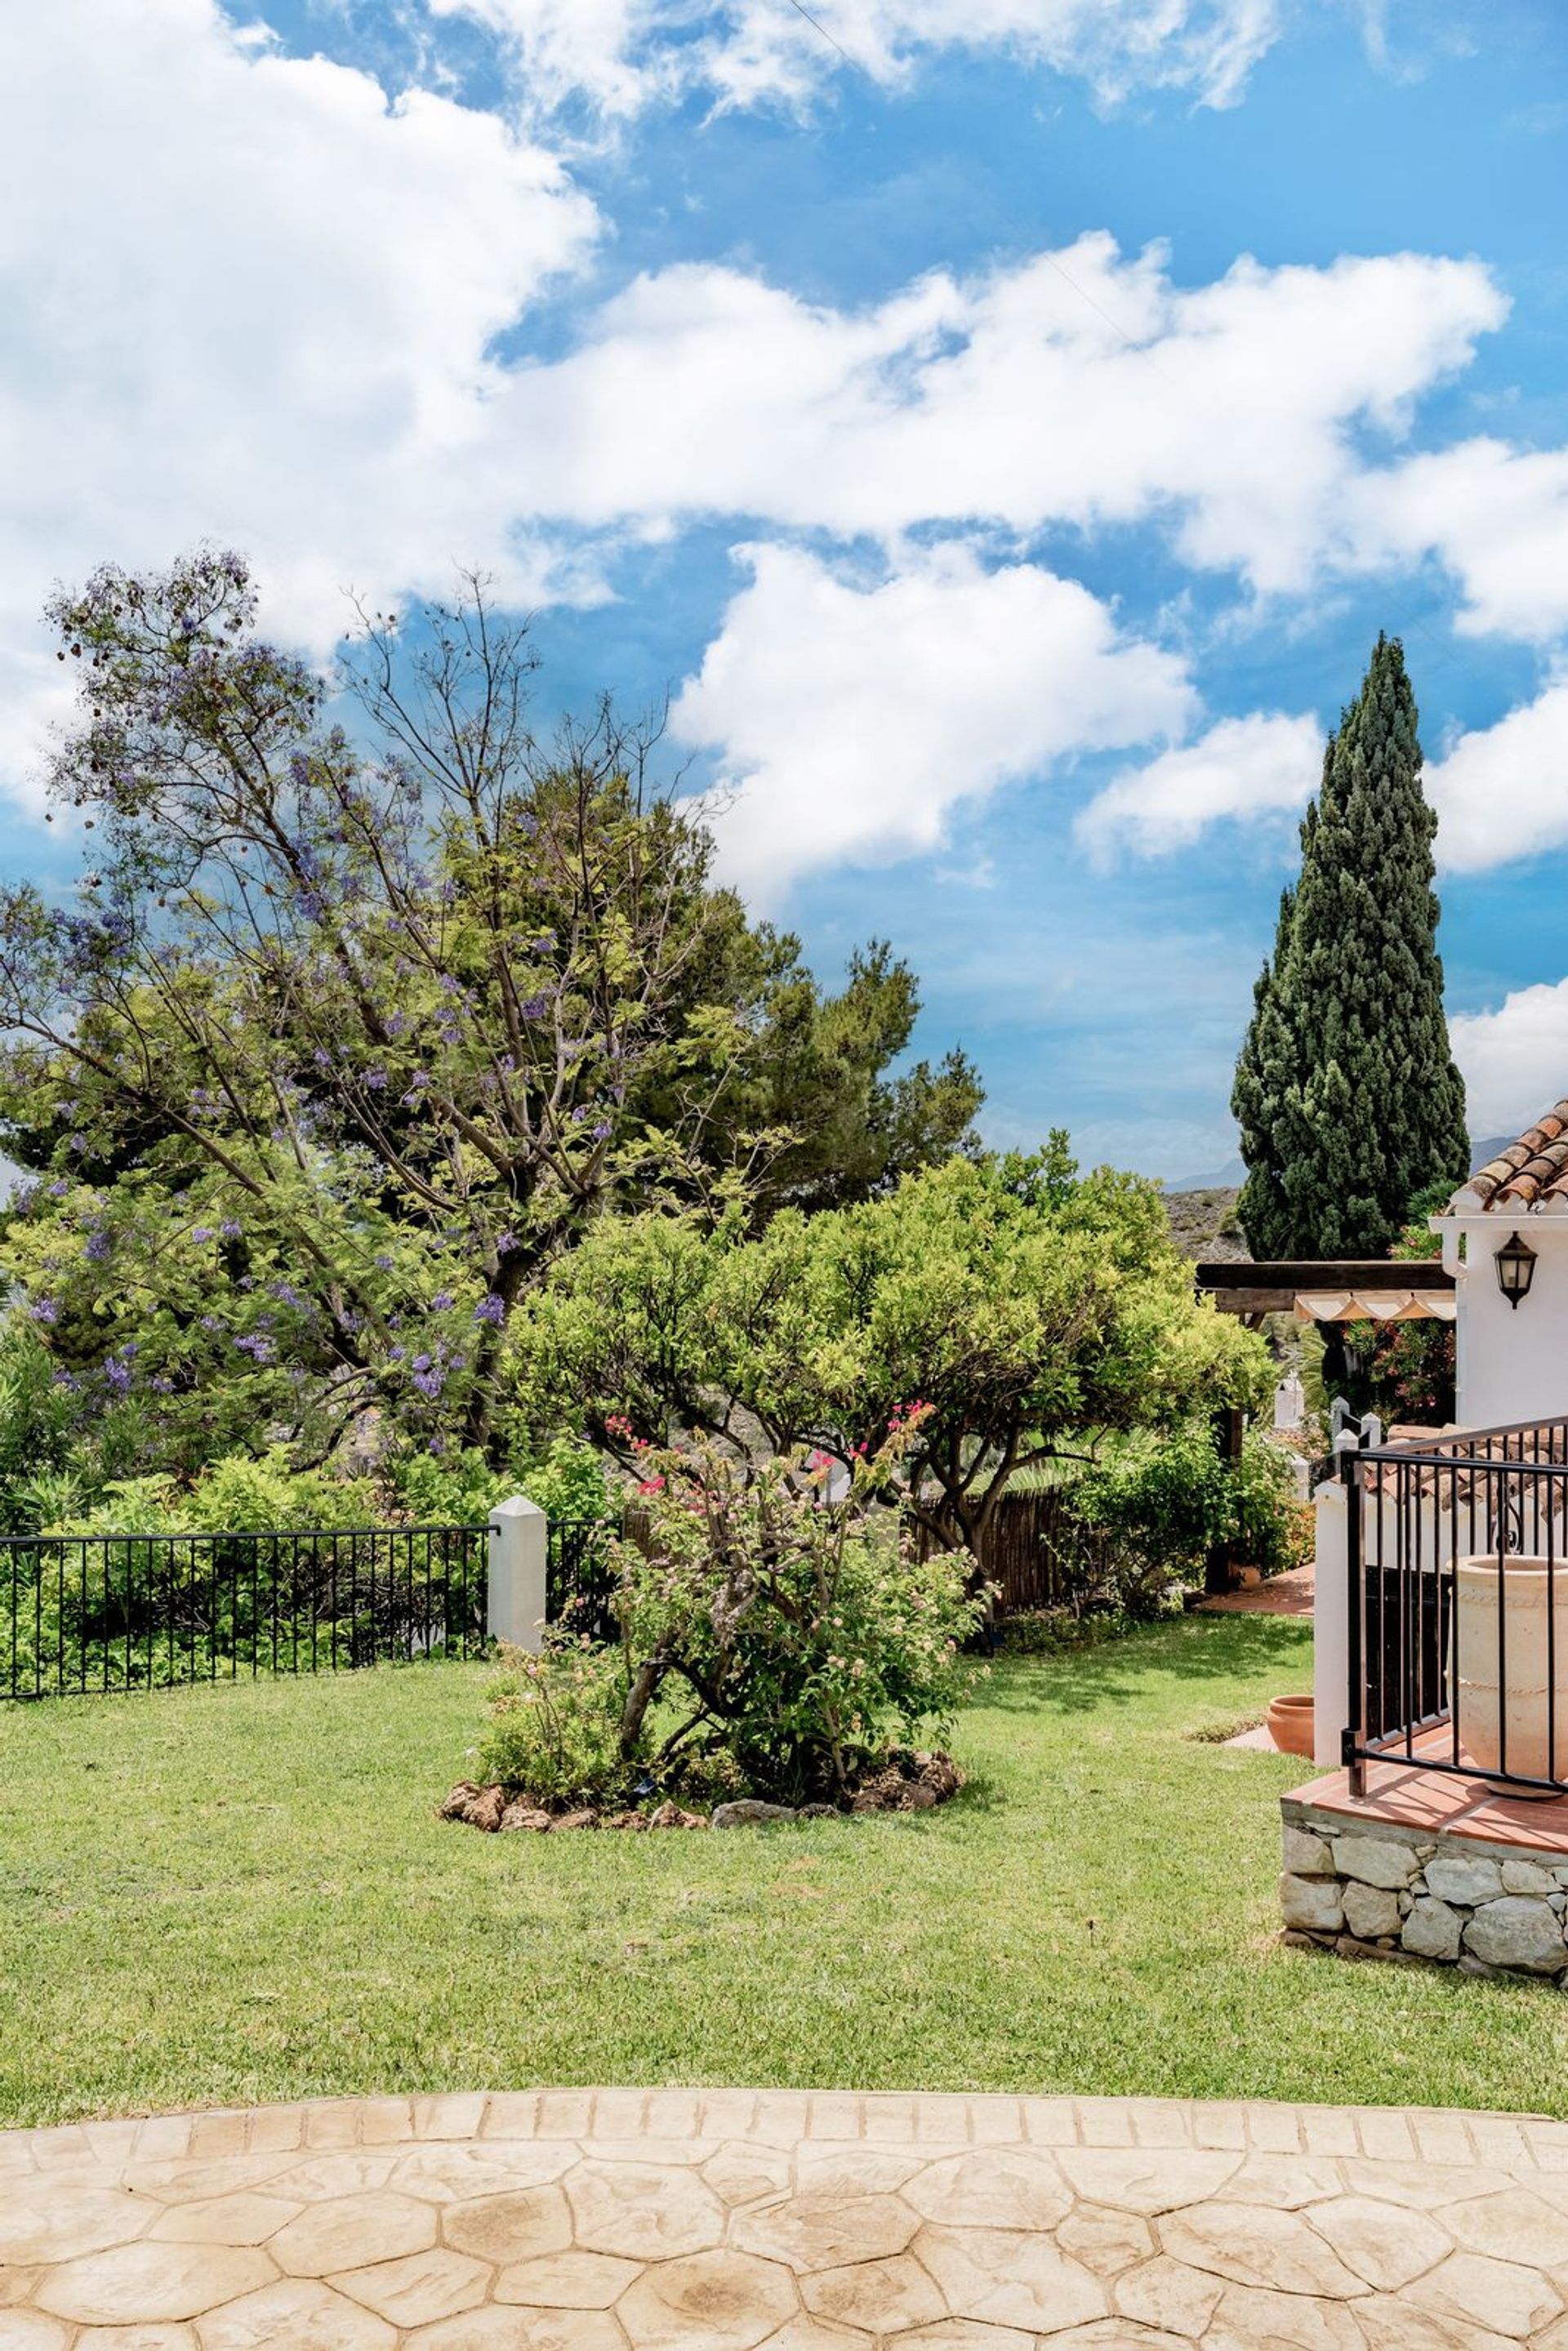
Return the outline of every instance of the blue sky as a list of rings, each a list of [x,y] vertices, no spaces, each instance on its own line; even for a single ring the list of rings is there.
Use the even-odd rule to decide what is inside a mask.
[[[215,537],[255,553],[275,629],[326,658],[350,581],[382,601],[430,590],[471,559],[536,615],[546,704],[673,696],[673,756],[727,789],[720,852],[759,909],[798,929],[825,977],[859,938],[887,935],[922,973],[924,1049],[961,1039],[985,1071],[989,1135],[1019,1144],[1067,1123],[1087,1154],[1181,1177],[1229,1158],[1228,1075],[1321,743],[1381,626],[1405,636],[1438,807],[1450,1011],[1482,1134],[1568,1091],[1568,16],[1551,0],[1427,6],[1238,0],[822,0],[818,32],[785,0],[70,0],[0,33],[8,313],[0,387],[17,435],[3,567],[0,868],[65,877],[72,852],[39,822],[37,747],[60,705],[36,612],[52,580]]]

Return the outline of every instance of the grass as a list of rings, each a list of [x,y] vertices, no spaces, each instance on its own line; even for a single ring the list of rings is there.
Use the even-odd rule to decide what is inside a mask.
[[[1072,1658],[1001,1663],[958,1728],[970,1787],[942,1813],[722,1835],[486,1837],[432,1817],[478,1722],[484,1669],[439,1667],[0,1710],[0,2119],[8,2124],[344,2092],[604,2082],[1002,2088],[1426,2103],[1568,2112],[1568,2005],[1555,1990],[1336,1962],[1276,1943],[1277,1796],[1301,1767],[1195,1736],[1257,1715],[1270,1694],[1307,1681],[1308,1633],[1289,1621],[1191,1618]]]

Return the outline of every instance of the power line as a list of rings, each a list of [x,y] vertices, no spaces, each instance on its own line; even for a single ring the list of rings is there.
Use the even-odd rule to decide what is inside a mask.
[[[854,66],[858,61],[852,54],[804,4],[804,0],[789,0],[789,4],[802,18],[848,62]]]

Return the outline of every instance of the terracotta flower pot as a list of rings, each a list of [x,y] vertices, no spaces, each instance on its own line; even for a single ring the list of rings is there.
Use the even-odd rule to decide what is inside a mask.
[[[1312,1694],[1280,1696],[1271,1700],[1267,1710],[1266,1724],[1276,1750],[1312,1761],[1314,1755],[1314,1702]]]

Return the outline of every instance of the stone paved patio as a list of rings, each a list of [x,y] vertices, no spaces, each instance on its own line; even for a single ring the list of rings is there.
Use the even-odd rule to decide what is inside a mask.
[[[1568,2351],[1568,2126],[1532,2119],[1416,2111],[990,2097],[587,2091],[340,2102],[0,2135],[0,2351],[1061,2351],[1067,2346],[1218,2351]]]

